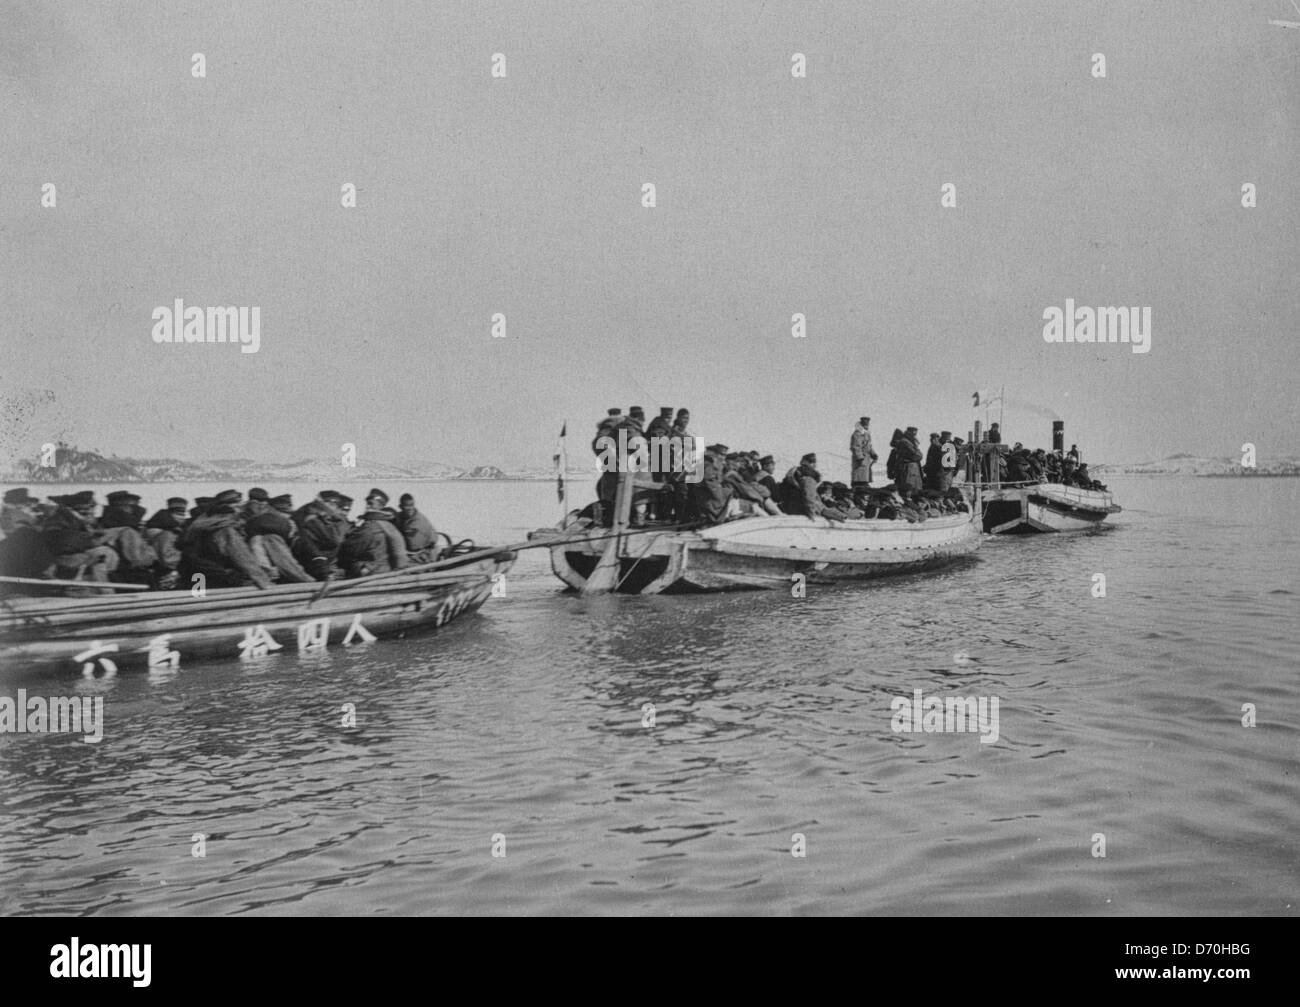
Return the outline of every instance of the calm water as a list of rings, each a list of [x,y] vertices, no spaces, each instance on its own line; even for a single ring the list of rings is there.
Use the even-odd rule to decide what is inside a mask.
[[[1102,534],[988,540],[975,563],[945,573],[860,587],[686,598],[579,598],[561,594],[542,552],[523,553],[503,597],[438,634],[305,658],[281,654],[258,662],[197,665],[166,681],[124,676],[104,684],[6,673],[1,690],[57,695],[92,689],[105,698],[105,739],[96,746],[68,736],[0,735],[0,912],[8,914],[702,914],[1296,914],[1300,901],[1300,678],[1299,480],[1114,479],[1125,512]],[[512,541],[558,515],[550,483],[412,485],[439,528],[491,542]],[[999,697],[999,741],[982,745],[977,734],[895,734],[889,701],[919,688],[926,694]],[[355,704],[357,727],[341,727],[343,703]],[[1106,598],[1092,598],[1094,572],[1106,575]],[[206,857],[191,856],[193,834],[206,834]],[[1242,726],[1242,704],[1256,705],[1257,726]],[[791,856],[793,834],[806,837],[806,857]],[[492,857],[493,834],[505,836],[505,857]],[[1095,833],[1105,834],[1106,857],[1093,857]],[[645,703],[655,705],[654,726],[642,726]],[[172,487],[148,487],[157,506]]]

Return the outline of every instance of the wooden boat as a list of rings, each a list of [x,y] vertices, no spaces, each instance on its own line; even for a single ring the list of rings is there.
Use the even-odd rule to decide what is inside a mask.
[[[696,530],[633,528],[619,535],[584,518],[569,518],[557,528],[533,533],[537,538],[561,535],[564,539],[549,546],[552,568],[557,577],[573,589],[586,590],[588,580],[612,544],[617,563],[614,588],[624,594],[790,587],[798,573],[814,584],[934,569],[973,552],[980,544],[979,515],[960,512],[912,524],[904,520],[861,519],[838,522],[803,516],[749,516]]]
[[[72,598],[0,596],[0,668],[33,667],[79,669],[88,677],[107,677],[130,668],[173,669],[207,658],[248,659],[275,653],[315,651],[338,645],[346,646],[421,629],[437,629],[458,616],[479,609],[516,558],[512,551],[484,549],[440,562],[366,577],[321,583],[275,585],[270,588],[212,588],[199,598],[186,591],[165,591]]]
[[[983,490],[983,529],[990,534],[1006,534],[1071,531],[1096,528],[1112,514],[1118,513],[1123,509],[1114,503],[1111,493],[1053,483],[990,486]]]

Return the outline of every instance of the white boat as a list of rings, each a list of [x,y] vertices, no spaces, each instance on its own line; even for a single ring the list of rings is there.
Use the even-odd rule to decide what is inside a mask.
[[[584,518],[569,518],[557,528],[564,540],[549,546],[553,573],[568,586],[581,591],[613,542],[615,589],[624,593],[654,594],[664,592],[790,587],[800,573],[809,584],[861,579],[933,569],[972,554],[981,541],[979,515],[958,512],[911,524],[905,520],[862,519],[838,521],[802,516],[748,516],[692,530],[631,528],[620,534]],[[538,538],[556,536],[555,528],[533,533]]]
[[[1111,515],[1121,511],[1108,491],[1089,490],[1057,483],[1039,483],[1026,485],[989,487],[983,490],[983,528],[990,534],[1005,534],[1072,531],[1096,528]]]

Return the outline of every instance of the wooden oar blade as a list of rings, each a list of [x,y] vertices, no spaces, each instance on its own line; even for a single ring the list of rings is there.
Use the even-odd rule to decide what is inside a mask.
[[[612,538],[606,545],[600,559],[585,581],[580,592],[581,596],[586,596],[612,592],[617,588],[619,571],[618,546],[618,538]]]

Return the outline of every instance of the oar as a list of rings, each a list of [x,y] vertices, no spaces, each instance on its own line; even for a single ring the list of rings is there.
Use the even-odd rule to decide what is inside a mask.
[[[508,552],[516,552],[528,549],[549,547],[567,538],[574,537],[574,533],[560,534],[546,538],[484,548],[433,562],[406,567],[360,578],[351,578],[326,581],[312,598],[311,603],[319,600],[333,589],[344,590],[352,586],[372,584],[380,580],[410,575],[415,572],[424,573],[468,564]]]
[[[152,589],[148,585],[92,581],[29,578],[9,576],[0,576],[0,582],[7,583],[60,587],[79,588],[107,589],[117,591],[148,591]]]
[[[619,474],[614,508],[613,533],[595,567],[586,579],[580,593],[584,597],[616,590],[618,583],[620,542],[630,514],[633,490],[632,473],[624,472]]]

